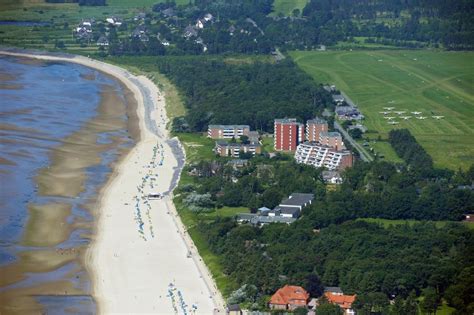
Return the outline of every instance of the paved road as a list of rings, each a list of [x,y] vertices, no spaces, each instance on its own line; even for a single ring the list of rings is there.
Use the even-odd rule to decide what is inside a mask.
[[[367,152],[367,150],[354,140],[339,123],[335,121],[334,124],[334,128],[341,132],[345,139],[349,141],[354,148],[358,151],[362,160],[366,162],[369,162],[373,161],[373,157]]]

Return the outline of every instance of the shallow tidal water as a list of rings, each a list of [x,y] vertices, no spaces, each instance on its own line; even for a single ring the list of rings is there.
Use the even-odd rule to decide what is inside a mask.
[[[135,102],[130,92],[116,80],[95,70],[83,66],[67,63],[46,62],[20,58],[0,57],[0,313],[19,312],[45,312],[49,314],[80,313],[94,313],[96,309],[95,303],[91,296],[91,284],[85,255],[94,235],[94,220],[99,192],[111,174],[114,164],[133,146],[138,136]]]

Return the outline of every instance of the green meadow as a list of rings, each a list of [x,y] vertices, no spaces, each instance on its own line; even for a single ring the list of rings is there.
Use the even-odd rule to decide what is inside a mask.
[[[46,3],[42,0],[0,0],[0,21],[22,21],[47,22],[51,24],[47,26],[24,26],[0,25],[0,44],[30,49],[55,50],[55,43],[58,41],[65,43],[67,52],[85,55],[95,53],[98,49],[94,42],[87,46],[81,46],[75,39],[72,34],[73,27],[78,24],[84,19],[89,19],[93,18],[97,20],[104,21],[106,17],[115,16],[126,18],[134,17],[138,12],[150,12],[154,4],[166,1],[164,0],[107,0],[107,6],[80,6],[74,3],[60,3],[56,4]],[[175,0],[179,4],[187,4],[190,0]]]
[[[290,55],[302,69],[312,76],[316,82],[334,84],[348,95],[359,107],[366,118],[364,123],[369,129],[367,136],[371,139],[382,139],[374,148],[387,159],[392,160],[396,158],[388,142],[383,142],[392,128],[408,128],[434,160],[435,166],[453,169],[467,168],[474,163],[474,52],[444,52],[413,50],[375,51],[328,51],[324,52],[308,51],[292,51]],[[401,116],[412,116],[405,121],[394,113],[387,116],[394,116],[399,125],[390,125],[381,112],[385,111],[384,107],[394,107],[393,111],[406,111]],[[416,119],[412,112],[420,112],[425,119]],[[438,120],[431,116],[445,116]]]
[[[275,0],[273,6],[273,11],[274,9],[273,15],[284,14],[282,15],[288,16],[292,15],[293,10],[298,9],[302,11],[304,7],[305,7],[309,0]]]

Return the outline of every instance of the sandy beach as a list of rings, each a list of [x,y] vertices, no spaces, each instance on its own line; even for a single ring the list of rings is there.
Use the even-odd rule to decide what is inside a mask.
[[[164,96],[150,80],[142,76],[135,77],[121,68],[80,56],[71,58],[45,55],[34,55],[11,52],[0,52],[5,54],[56,61],[76,63],[96,69],[112,76],[121,81],[133,94],[138,104],[137,113],[139,120],[140,140],[130,152],[116,167],[109,181],[101,192],[99,206],[95,213],[97,218],[96,237],[86,254],[86,263],[93,280],[93,293],[99,312],[104,314],[121,313],[189,314],[201,314],[224,313],[224,301],[209,272],[196,250],[177,213],[172,201],[172,190],[175,186],[184,161],[183,153],[176,139],[170,139],[166,125],[168,121],[166,114]],[[151,193],[159,193],[165,197],[153,200],[146,198]]]

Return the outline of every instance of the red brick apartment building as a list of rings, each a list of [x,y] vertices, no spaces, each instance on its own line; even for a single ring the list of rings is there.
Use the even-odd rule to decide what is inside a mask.
[[[319,135],[319,142],[323,145],[325,145],[333,148],[337,150],[338,151],[346,149],[343,142],[341,134],[337,132],[321,132]]]
[[[298,144],[304,142],[304,124],[297,122],[295,118],[275,119],[274,124],[274,149],[277,151],[296,151]]]
[[[306,140],[310,142],[314,142],[319,141],[321,132],[328,132],[328,124],[326,120],[319,118],[315,118],[307,121],[306,128]]]

